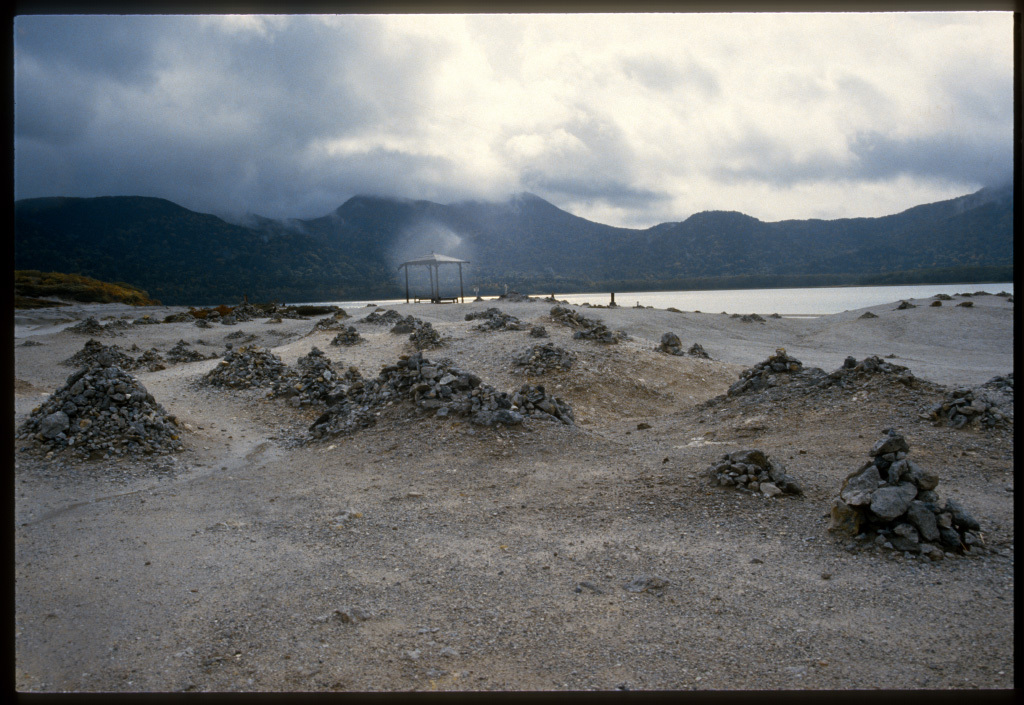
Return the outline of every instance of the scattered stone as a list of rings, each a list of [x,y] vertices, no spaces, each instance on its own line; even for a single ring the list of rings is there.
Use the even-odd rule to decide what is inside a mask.
[[[41,406],[36,408],[19,428],[19,438],[32,440],[53,452],[70,451],[82,457],[133,454],[169,453],[181,450],[177,420],[162,407],[138,380],[120,367],[98,363],[83,367],[68,377],[65,385],[55,391]]]
[[[665,589],[670,584],[668,580],[658,576],[653,576],[641,575],[635,577],[624,586],[627,591],[635,593],[641,593],[651,591],[659,591]]]
[[[800,485],[786,473],[784,466],[779,462],[773,460],[760,450],[744,450],[723,455],[718,462],[712,465],[708,472],[709,479],[712,485],[730,487],[760,492],[766,496],[773,497],[782,494],[801,495],[803,491]]]
[[[512,362],[514,370],[530,375],[542,375],[552,371],[568,371],[572,366],[575,360],[575,354],[549,342],[542,344],[537,344],[514,355]]]
[[[876,545],[895,550],[941,558],[942,550],[936,544],[948,551],[962,551],[980,543],[976,534],[966,535],[980,529],[979,523],[952,499],[943,503],[934,491],[939,482],[938,476],[921,468],[908,458],[910,448],[903,436],[889,428],[870,450],[871,461],[847,476],[831,509],[830,531],[867,541],[873,538]]]
[[[331,340],[330,344],[334,346],[350,346],[358,344],[364,341],[364,340],[354,326],[351,325],[344,328]]]
[[[603,323],[587,318],[567,307],[555,305],[550,312],[552,319],[577,330],[574,334],[574,339],[591,339],[602,343],[615,344],[629,337],[624,331],[611,331]]]

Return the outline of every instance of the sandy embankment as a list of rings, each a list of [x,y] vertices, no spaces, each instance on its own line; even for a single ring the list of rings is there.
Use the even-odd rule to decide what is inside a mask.
[[[780,346],[807,365],[835,370],[847,356],[880,355],[940,385],[977,385],[1012,370],[1013,305],[991,296],[974,298],[974,307],[871,307],[878,319],[861,319],[862,310],[813,319],[787,318],[748,323],[727,316],[632,308],[579,310],[632,337],[613,347],[577,339],[548,317],[550,303],[497,303],[526,323],[546,325],[552,341],[579,355],[574,370],[537,379],[574,406],[576,427],[534,423],[500,430],[431,419],[403,404],[385,410],[375,427],[330,442],[291,447],[312,413],[252,394],[193,386],[215,360],[135,373],[161,403],[191,428],[177,457],[78,465],[16,452],[16,678],[21,690],[291,690],[1013,687],[1013,451],[1011,434],[934,427],[919,416],[936,394],[919,390],[860,390],[826,404],[820,399],[740,413],[730,407],[694,410]],[[979,518],[990,551],[931,563],[879,550],[856,550],[827,533],[825,516],[844,476],[861,465],[882,427],[901,428],[916,460],[941,475],[940,495],[957,498]],[[349,310],[367,342],[349,349],[329,346],[333,333],[308,334],[314,321],[254,322],[200,329],[186,323],[137,326],[102,342],[166,351],[181,338],[207,353],[223,353],[227,335],[242,330],[292,364],[315,344],[335,362],[371,375],[409,349],[405,337],[357,321],[373,309]],[[20,314],[15,319],[15,412],[17,424],[72,372],[58,363],[79,350],[87,338],[59,328],[90,315],[164,318],[172,307],[77,306]],[[509,369],[511,354],[536,342],[525,332],[480,333],[464,315],[495,303],[399,306],[395,310],[428,320],[451,341],[427,357],[449,359],[500,389],[512,390],[526,380]],[[804,498],[772,500],[709,488],[701,475],[718,454],[755,446],[780,459],[805,487]],[[652,350],[666,330],[703,345],[714,361],[664,356]],[[661,592],[633,593],[623,588],[636,575],[657,575],[668,582]]]

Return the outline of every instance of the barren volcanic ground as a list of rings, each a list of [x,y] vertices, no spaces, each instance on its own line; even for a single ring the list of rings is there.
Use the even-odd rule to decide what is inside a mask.
[[[948,390],[1013,372],[1013,304],[1002,297],[978,296],[971,307],[894,304],[822,317],[745,321],[725,315],[631,308],[577,310],[631,336],[613,345],[582,339],[550,317],[550,301],[394,306],[432,324],[447,343],[423,354],[473,372],[499,390],[513,391],[529,380],[572,405],[576,425],[534,420],[511,426],[476,426],[463,417],[436,418],[405,400],[381,408],[375,426],[317,441],[302,441],[307,428],[325,407],[295,407],[258,389],[238,390],[201,385],[229,343],[268,346],[289,366],[318,346],[340,371],[354,364],[367,379],[412,350],[408,337],[360,320],[374,308],[348,309],[364,342],[347,348],[329,344],[337,331],[312,332],[315,319],[256,320],[201,329],[187,322],[127,326],[98,340],[166,353],[179,339],[214,359],[132,372],[181,425],[182,452],[79,462],[67,451],[47,455],[32,438],[14,441],[16,687],[21,691],[297,691],[1013,688],[1014,488],[1012,429],[938,426],[926,417]],[[828,532],[830,508],[846,476],[863,465],[874,442],[890,427],[904,434],[913,461],[940,476],[937,494],[963,504],[978,521],[984,546],[934,560]],[[185,309],[80,306],[18,315],[15,322],[15,429],[75,370],[61,364],[89,339],[66,326],[92,314],[102,323],[148,314],[157,319]],[[910,369],[919,382],[905,385],[879,375],[842,389],[719,398],[740,375],[779,349],[827,373],[872,354]],[[710,485],[706,471],[726,452],[762,449],[803,486],[803,495],[773,497]],[[516,352],[547,341],[576,354],[572,369],[529,378],[511,368]],[[483,332],[464,316],[494,306],[521,319],[528,329]],[[704,347],[711,360],[656,352],[663,332]],[[545,325],[549,339],[530,338],[530,325]]]

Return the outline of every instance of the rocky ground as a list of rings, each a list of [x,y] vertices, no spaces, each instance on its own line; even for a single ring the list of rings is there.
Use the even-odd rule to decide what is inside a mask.
[[[330,407],[307,387],[288,397],[264,380],[247,387],[203,383],[233,349],[264,348],[294,371],[316,346],[339,374],[354,366],[366,381],[418,349],[408,330],[361,320],[376,309],[348,309],[349,318],[254,318],[240,322],[131,324],[145,314],[155,321],[187,309],[81,305],[15,317],[14,428],[14,443],[16,687],[22,691],[286,691],[801,689],[1012,689],[1014,560],[1012,380],[999,383],[999,406],[976,413],[999,423],[951,425],[935,408],[966,409],[949,394],[1013,372],[1013,303],[988,295],[965,307],[917,300],[811,319],[633,309],[569,308],[615,334],[586,337],[549,300],[397,305],[398,318],[428,322],[442,344],[422,351],[421,357],[478,375],[490,402],[531,383],[572,407],[573,424],[526,414],[510,426],[454,411],[443,419],[420,378],[408,394],[366,404],[370,426],[314,440],[308,428]],[[935,493],[964,507],[978,524],[975,545],[936,551],[896,550],[870,536],[830,531],[830,514],[847,477],[860,470],[887,428],[905,437],[915,465],[939,478]],[[131,369],[183,446],[97,448],[81,455],[63,445],[52,417],[44,441],[35,436],[74,368],[63,365],[92,339],[159,362]],[[802,490],[776,496],[711,480],[724,455],[760,449]],[[569,365],[525,365],[539,325]],[[304,382],[359,404],[349,377],[311,383],[306,362]],[[112,424],[117,417],[80,401],[67,418]],[[711,359],[658,351],[668,331],[687,349],[698,342]],[[330,345],[350,325],[362,340],[354,346]],[[493,306],[522,325],[481,325],[508,318],[482,315]],[[798,372],[771,369],[773,359],[800,361]],[[207,358],[190,362],[168,353],[177,346]],[[106,329],[70,329],[92,316]],[[82,444],[111,437],[82,433]]]

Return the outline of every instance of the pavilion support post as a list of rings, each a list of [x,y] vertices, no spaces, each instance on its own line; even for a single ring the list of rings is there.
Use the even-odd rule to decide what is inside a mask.
[[[405,281],[406,303],[408,304],[410,301],[409,285],[408,272],[408,266],[404,265],[405,273]]]
[[[460,295],[461,303],[464,303],[464,298],[463,281],[461,261],[458,266],[459,266],[460,288]]]

